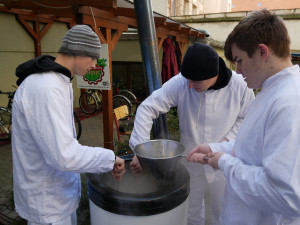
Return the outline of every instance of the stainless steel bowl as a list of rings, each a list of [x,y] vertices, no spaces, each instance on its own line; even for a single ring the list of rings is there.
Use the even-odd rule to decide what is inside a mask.
[[[172,140],[160,139],[152,140],[138,145],[134,148],[134,152],[136,155],[141,165],[144,172],[149,173],[157,177],[160,177],[164,179],[171,178],[176,172],[179,162],[180,157],[185,151],[184,145],[178,142]]]

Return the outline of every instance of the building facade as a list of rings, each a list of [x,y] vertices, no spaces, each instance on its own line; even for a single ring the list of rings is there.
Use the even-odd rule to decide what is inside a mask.
[[[286,1],[278,0],[232,0],[232,6],[231,11],[233,12],[244,11],[248,11],[257,10],[265,8],[269,10],[289,9],[291,9],[300,8],[300,1],[298,0],[284,0]]]
[[[168,0],[167,12],[167,16],[175,16],[192,15],[196,15],[210,13],[226,12],[230,12],[231,8],[231,4],[232,0]],[[156,0],[152,0],[153,3]],[[155,11],[155,7],[153,7],[154,9]]]

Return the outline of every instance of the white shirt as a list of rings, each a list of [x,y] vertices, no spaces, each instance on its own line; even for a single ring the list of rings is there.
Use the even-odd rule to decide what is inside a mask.
[[[65,218],[76,210],[79,202],[81,186],[80,179],[80,172],[98,173],[111,171],[113,167],[115,159],[113,151],[98,147],[89,147],[80,145],[76,139],[73,115],[73,94],[72,85],[69,78],[59,73],[51,72],[31,75],[25,79],[18,89],[14,97],[12,125],[13,129],[12,138],[13,167],[14,183],[14,197],[16,209],[20,216],[32,222],[41,223],[50,223],[61,220]]]
[[[237,136],[235,143],[210,144],[213,151],[231,152],[232,155],[228,154],[224,154],[219,161],[219,167],[224,172],[226,179],[226,189],[224,197],[221,219],[221,224],[226,225],[299,225],[300,223],[300,76],[299,65],[291,66],[267,79],[264,83],[261,91],[248,109],[248,112]]]
[[[247,88],[246,84],[243,80],[242,76],[237,75],[233,72],[232,78],[227,86],[218,90],[210,90],[200,93],[188,87],[188,80],[179,73],[168,81],[159,89],[153,92],[138,108],[132,133],[130,140],[130,146],[133,150],[137,144],[150,140],[150,133],[154,119],[161,114],[168,112],[171,107],[177,107],[177,111],[179,119],[180,133],[180,141],[186,146],[186,153],[198,144],[203,143],[216,142],[225,137],[229,140],[234,140],[245,115],[248,104],[254,99],[253,91]]]

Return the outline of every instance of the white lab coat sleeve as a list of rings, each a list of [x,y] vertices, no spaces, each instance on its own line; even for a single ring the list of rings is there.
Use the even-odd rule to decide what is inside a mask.
[[[153,92],[149,97],[144,100],[138,108],[135,118],[134,127],[132,133],[130,137],[129,144],[132,150],[138,144],[143,143],[150,140],[150,134],[152,127],[154,119],[158,118],[160,114],[163,114],[169,111],[171,107],[177,106],[178,98],[178,89],[180,85],[180,82],[183,78],[177,75],[168,81],[159,89]]]
[[[65,90],[69,87],[63,88],[60,86],[56,88],[39,88],[32,101],[36,103],[29,106],[24,101],[23,103],[24,111],[30,126],[29,129],[42,154],[45,161],[50,166],[62,171],[83,172],[89,172],[91,173],[112,171],[115,159],[114,152],[100,147],[90,147],[80,145],[74,136],[72,117],[72,113],[71,104],[67,104],[70,102],[70,92]]]
[[[246,165],[243,161],[228,154],[224,154],[219,161],[219,168],[224,172],[227,182],[227,187],[229,191],[236,195],[244,202],[248,205],[258,208],[263,211],[296,217],[300,217],[300,185],[299,181],[300,173],[300,108],[299,103],[295,102],[298,100],[294,98],[294,102],[289,99],[281,99],[276,105],[281,107],[274,108],[268,118],[265,125],[265,131],[264,144],[258,152],[262,152],[262,154],[258,154],[257,157],[262,157],[262,165]]]
[[[228,154],[232,154],[232,150],[234,146],[235,141],[229,141],[229,142],[213,143],[209,143],[210,149],[211,147],[212,152],[223,152]]]
[[[249,105],[254,99],[255,98],[254,93],[252,89],[250,89],[245,85],[243,89],[243,95],[241,99],[240,106],[240,111],[233,126],[225,136],[226,139],[230,141],[234,140],[243,121],[247,111],[247,109]],[[239,75],[234,75],[237,76]]]

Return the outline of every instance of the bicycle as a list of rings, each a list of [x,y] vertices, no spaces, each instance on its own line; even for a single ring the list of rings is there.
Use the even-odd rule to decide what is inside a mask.
[[[89,89],[88,90],[80,95],[79,100],[79,105],[82,111],[88,115],[91,115],[98,111],[101,111],[103,106],[102,99],[102,90]],[[123,105],[127,105],[130,113],[132,106],[132,104],[129,99],[122,95],[117,95],[113,96],[113,109],[118,108],[118,107]]]
[[[138,105],[138,100],[136,96],[130,90],[126,89],[120,89],[120,83],[124,82],[122,81],[124,80],[117,80],[116,83],[113,83],[113,87],[116,87],[114,93],[114,95],[122,95],[126,97],[131,103],[131,107],[129,111],[130,116],[131,115],[134,115],[136,112]]]
[[[88,90],[80,95],[79,100],[79,105],[82,111],[88,115],[94,114],[97,111],[101,111],[102,109],[102,91],[100,90],[92,89],[88,89]]]
[[[0,141],[4,141],[12,139],[11,138],[11,132],[12,114],[12,107],[13,99],[15,92],[4,92],[0,91],[0,94],[5,94],[7,95],[9,100],[7,105],[6,107],[0,106]]]

